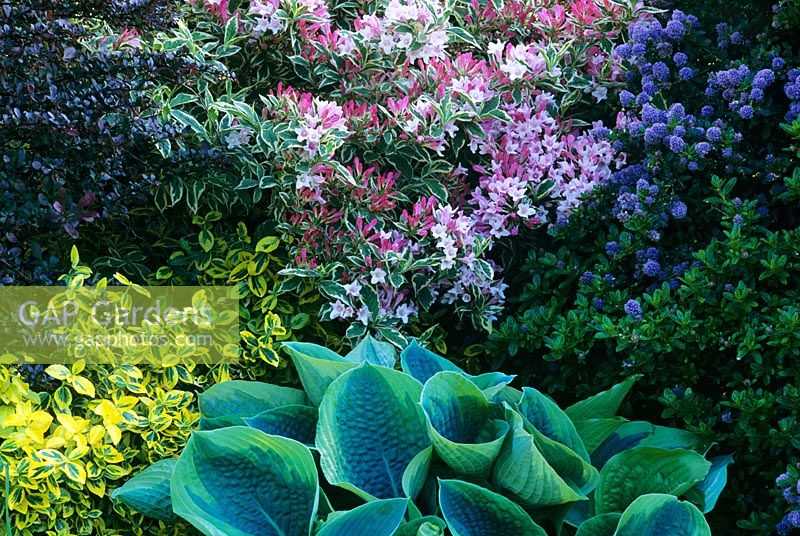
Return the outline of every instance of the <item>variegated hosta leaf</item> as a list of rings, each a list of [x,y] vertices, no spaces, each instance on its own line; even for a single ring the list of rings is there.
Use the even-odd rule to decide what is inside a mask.
[[[636,499],[623,513],[614,536],[711,536],[711,531],[701,512],[691,503],[678,500],[675,496],[664,494],[647,494]]]
[[[296,440],[308,446],[313,446],[315,441],[318,412],[314,407],[302,405],[289,405],[268,410],[253,417],[243,419],[246,425],[272,435],[276,435]]]
[[[404,473],[414,458],[431,444],[426,429],[425,419],[418,402],[422,388],[421,384],[411,377],[395,370],[364,363],[358,367],[343,374],[332,382],[321,403],[316,442],[321,457],[320,461],[322,470],[329,482],[336,485],[349,485],[378,498],[405,497],[402,483]]]
[[[463,373],[465,372],[449,360],[434,353],[422,347],[415,340],[401,352],[400,360],[403,371],[424,384],[435,374],[442,371],[447,371]]]
[[[641,421],[631,421],[629,422],[624,422],[614,428],[591,452],[591,461],[593,466],[599,469],[603,468],[610,458],[621,452],[641,445],[644,440],[652,435],[655,429],[653,425],[647,422]],[[578,425],[579,429],[585,430],[583,426],[586,422]],[[605,423],[597,426],[606,427]]]
[[[639,496],[650,493],[661,493],[679,496],[703,480],[712,465],[696,452],[684,450],[671,450],[654,447],[637,447],[618,454],[609,460],[600,473],[600,481],[595,492],[595,503],[598,514],[623,511]]]
[[[357,535],[372,536],[392,536],[401,524],[407,508],[408,500],[398,498],[394,499],[378,500],[369,502],[354,509],[343,513],[325,524],[316,536],[353,536]]]
[[[704,514],[710,512],[714,507],[727,482],[727,466],[733,463],[733,458],[730,454],[725,456],[719,456],[711,459],[711,468],[703,481],[698,484],[686,493],[686,498],[699,507]]]
[[[610,513],[593,517],[581,524],[575,536],[614,536],[621,514],[617,513]]]
[[[174,512],[189,522],[207,536],[308,536],[312,520],[316,512],[319,494],[317,470],[310,450],[298,442],[282,437],[272,436],[251,428],[236,426],[193,433],[175,467],[171,484],[171,493]]]
[[[547,462],[537,448],[532,435],[523,430],[517,430],[505,443],[492,469],[492,481],[497,489],[521,505],[527,507],[539,507],[564,504],[583,500],[587,498],[573,490],[556,472]]]
[[[508,423],[501,420],[490,419],[491,410],[489,402],[484,393],[470,380],[457,372],[444,371],[436,374],[429,379],[422,391],[421,404],[428,422],[428,427],[436,452],[442,460],[459,474],[473,476],[485,475],[500,452],[509,427]]]
[[[550,398],[533,388],[525,387],[518,408],[523,417],[535,428],[546,436],[567,446],[587,462],[589,462],[589,455],[572,421]]]
[[[211,430],[228,426],[244,425],[244,418],[252,417],[267,410],[286,405],[308,405],[308,400],[306,396],[301,390],[258,382],[238,380],[232,380],[214,385],[199,395],[199,407],[201,415],[200,428],[206,430]]]
[[[532,520],[530,516],[516,503],[500,495],[478,485],[458,480],[442,480],[440,483],[439,500],[442,512],[449,529],[454,536],[546,536],[546,532]]]
[[[370,335],[366,335],[344,358],[355,363],[368,362],[372,364],[393,368],[396,363],[397,359],[397,353],[394,346],[390,343],[377,340]]]
[[[613,386],[609,389],[596,394],[571,406],[564,410],[568,417],[574,422],[591,419],[612,418],[616,415],[622,403],[635,382],[642,376],[640,375],[634,375],[629,377],[622,382]]]
[[[305,391],[312,404],[318,407],[326,391],[331,383],[343,373],[356,367],[357,363],[348,360],[336,353],[321,346],[309,343],[291,342],[286,342],[281,346],[291,357]]]
[[[122,486],[112,492],[112,498],[120,501],[132,509],[149,517],[174,524],[176,517],[172,508],[170,493],[170,481],[177,459],[172,458],[159,461],[148,467],[129,480]]]
[[[549,438],[534,428],[533,435],[536,446],[547,462],[564,481],[580,494],[585,495],[593,491],[599,480],[599,472],[574,451],[565,445]]]

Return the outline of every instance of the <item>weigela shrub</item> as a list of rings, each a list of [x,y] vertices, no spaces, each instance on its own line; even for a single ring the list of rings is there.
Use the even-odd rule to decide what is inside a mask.
[[[723,22],[709,28],[696,18],[677,11],[659,20],[632,24],[629,41],[615,51],[626,62],[628,86],[618,94],[621,110],[612,140],[628,157],[629,166],[616,172],[572,216],[569,223],[552,230],[553,243],[531,250],[519,292],[519,308],[490,339],[489,350],[493,363],[514,366],[557,391],[588,393],[602,377],[609,384],[630,373],[643,373],[651,391],[636,404],[637,411],[684,423],[708,443],[717,442],[736,450],[739,463],[732,468],[732,493],[720,506],[720,518],[710,519],[715,531],[731,530],[731,517],[767,508],[767,483],[793,455],[797,433],[797,374],[792,363],[798,356],[797,265],[797,183],[795,126],[780,125],[797,117],[797,55],[777,38],[749,33]],[[555,362],[543,367],[540,359]],[[662,407],[654,403],[660,394]]]
[[[69,365],[3,365],[0,370],[0,465],[8,469],[8,479],[0,470],[0,489],[9,488],[10,494],[3,496],[9,507],[12,534],[26,536],[51,533],[80,535],[129,534],[184,534],[183,530],[150,521],[110,501],[109,493],[127,477],[153,462],[176,455],[183,448],[197,419],[195,392],[200,386],[231,378],[226,364],[213,368],[201,367],[186,359],[159,359],[160,365],[153,364],[153,349],[147,365],[118,364],[105,366],[89,365],[82,359]],[[73,253],[71,270],[60,280],[70,288],[80,288],[91,276],[91,269],[80,264],[77,254]],[[14,362],[17,356],[4,355],[3,363]],[[101,279],[96,286],[103,287],[107,282]]]
[[[420,534],[456,534],[480,536],[559,534],[564,526],[576,527],[579,534],[611,533],[619,535],[711,534],[701,512],[710,512],[723,489],[728,456],[707,460],[694,449],[699,439],[689,432],[614,417],[636,377],[563,410],[537,389],[509,387],[513,377],[497,372],[473,376],[414,342],[400,354],[402,372],[394,369],[398,354],[392,345],[367,336],[345,357],[313,343],[284,343],[298,371],[304,390],[240,381],[222,382],[200,395],[200,430],[195,432],[179,458],[157,462],[113,492],[115,499],[163,522],[185,520],[206,535],[285,535]],[[319,470],[310,447],[319,452]]]
[[[590,128],[578,118],[597,103],[606,103],[611,88],[622,83],[621,60],[610,52],[629,21],[648,16],[641,4],[604,1],[474,3],[397,1],[356,5],[301,1],[255,1],[239,3],[208,1],[194,4],[188,28],[163,38],[162,49],[188,51],[195,62],[228,68],[235,82],[169,90],[187,95],[185,104],[165,101],[162,115],[191,128],[199,137],[238,162],[226,199],[273,219],[290,240],[289,267],[283,274],[290,288],[307,278],[326,298],[320,319],[346,321],[347,336],[355,340],[371,329],[401,347],[408,343],[400,330],[415,326],[417,317],[450,310],[470,317],[476,326],[488,328],[502,310],[506,288],[494,246],[526,228],[546,225],[574,210],[582,195],[604,182],[624,159],[612,146],[601,123]]]

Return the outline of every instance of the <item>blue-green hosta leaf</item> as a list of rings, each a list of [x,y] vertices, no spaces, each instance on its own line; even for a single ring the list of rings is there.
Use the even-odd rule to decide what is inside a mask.
[[[199,395],[200,428],[204,430],[211,430],[228,426],[244,425],[244,418],[252,417],[267,410],[286,405],[303,405],[309,403],[306,395],[301,390],[259,382],[239,380],[232,380],[214,385]]]
[[[587,498],[573,490],[548,463],[535,444],[533,436],[524,430],[518,430],[506,441],[492,469],[492,482],[497,489],[524,507],[538,507],[563,504],[585,500]]]
[[[506,403],[515,408],[517,407],[522,399],[523,393],[518,389],[508,386],[506,386],[495,392],[489,397],[492,402],[497,403]]]
[[[500,392],[504,391],[508,384],[514,380],[517,377],[513,375],[508,375],[498,372],[488,372],[477,376],[467,375],[478,388],[482,390],[489,400],[493,400]]]
[[[714,507],[727,482],[727,466],[735,461],[731,455],[714,457],[711,461],[711,467],[704,480],[687,492],[685,496],[688,500],[697,505],[701,510],[705,514],[711,511]]]
[[[308,536],[319,498],[317,469],[310,450],[295,440],[269,435],[249,427],[236,426],[210,431],[201,431],[193,434],[176,464],[171,482],[171,493],[174,512],[190,523],[207,536]]]
[[[585,461],[589,463],[589,455],[572,421],[550,398],[533,388],[525,387],[518,408],[523,417],[535,428],[548,437],[565,445],[574,451]]]
[[[446,527],[446,523],[441,519],[435,516],[425,516],[402,524],[398,529],[393,536],[444,536]]]
[[[301,382],[308,397],[313,405],[318,407],[326,391],[332,382],[343,373],[356,367],[356,363],[347,360],[343,357],[321,346],[308,343],[286,342],[281,346],[291,356]]]
[[[622,515],[614,536],[711,536],[711,531],[701,512],[692,503],[680,501],[674,496],[666,494],[648,494],[640,497],[629,506]]]
[[[627,421],[619,417],[614,418],[600,419],[594,419],[579,421],[575,421],[575,427],[585,446],[591,457],[596,448],[601,444],[614,432]]]
[[[593,517],[581,524],[575,536],[614,536],[621,514],[617,513],[610,513]]]
[[[397,498],[395,499],[377,500],[369,502],[345,513],[324,524],[316,536],[354,536],[358,535],[371,536],[392,536],[401,524],[407,508],[408,500]]]
[[[534,428],[533,433],[536,446],[547,462],[565,482],[580,494],[585,495],[591,492],[597,485],[599,478],[598,470],[565,445],[549,438]]]
[[[499,494],[474,484],[457,480],[440,480],[439,503],[449,529],[454,536],[546,536],[546,532],[532,520],[528,514],[517,504]]]
[[[400,359],[403,371],[410,375],[419,381],[424,384],[435,374],[442,371],[447,371],[465,373],[462,369],[445,358],[438,355],[422,347],[414,339],[401,353]]]
[[[460,474],[474,476],[484,475],[489,469],[500,450],[510,426],[505,421],[490,419],[490,404],[484,393],[469,379],[457,372],[443,371],[430,378],[422,390],[421,405],[427,419],[428,428],[436,452],[445,463]]]
[[[345,356],[346,360],[358,363],[366,361],[372,364],[393,368],[397,360],[397,354],[394,346],[387,342],[379,341],[368,334]]]
[[[265,411],[253,417],[243,419],[246,425],[272,435],[276,435],[290,438],[309,446],[314,446],[315,440],[318,412],[314,407],[302,405],[288,405]]]
[[[433,456],[433,447],[431,446],[418,453],[411,461],[402,476],[402,485],[405,495],[414,501],[425,483]]]
[[[323,473],[332,485],[348,484],[375,497],[384,499],[405,496],[402,486],[403,473],[416,456],[431,445],[427,432],[425,418],[418,403],[422,388],[421,384],[406,374],[390,369],[365,363],[347,372],[332,382],[321,403],[316,442],[321,458],[320,462]]]
[[[146,468],[112,493],[112,499],[118,500],[132,509],[149,517],[174,524],[176,517],[172,508],[170,493],[170,481],[177,459],[173,458],[159,461]]]
[[[688,431],[675,428],[660,426],[656,425],[652,434],[648,437],[643,439],[640,444],[642,446],[651,446],[669,449],[681,449],[690,450],[696,448],[700,442],[700,438],[694,434]]]
[[[599,443],[591,452],[591,461],[593,466],[601,470],[610,458],[619,453],[633,448],[642,445],[642,442],[653,434],[655,427],[650,423],[643,421],[632,421],[623,423],[614,430]]]
[[[615,416],[621,404],[633,385],[642,375],[634,375],[608,389],[575,404],[565,409],[565,413],[574,421],[579,421],[592,419],[611,418]]]
[[[600,480],[595,493],[595,502],[598,514],[614,512],[622,512],[639,496],[652,493],[660,493],[680,496],[698,483],[702,481],[708,472],[711,464],[696,452],[685,450],[672,450],[646,446],[636,448],[619,453],[609,460],[600,472]]]

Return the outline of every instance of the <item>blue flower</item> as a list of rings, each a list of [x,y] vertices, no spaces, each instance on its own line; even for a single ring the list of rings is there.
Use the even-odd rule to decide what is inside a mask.
[[[634,94],[626,90],[620,92],[619,98],[620,96],[620,101],[623,106],[630,106],[634,103],[636,98]]]
[[[775,73],[770,69],[762,69],[755,75],[752,82],[752,86],[763,90],[770,85],[775,81]]]
[[[630,44],[625,43],[620,45],[616,47],[615,51],[617,55],[621,58],[626,60],[631,58],[633,52]]]
[[[800,511],[794,510],[787,515],[785,519],[795,528],[800,528]]]
[[[616,254],[619,250],[619,246],[617,242],[615,241],[608,241],[605,246],[605,250],[607,255],[612,256]]]
[[[661,268],[659,263],[654,260],[649,260],[643,265],[642,269],[643,273],[649,277],[656,277],[659,273]]]
[[[704,157],[709,153],[711,149],[711,145],[707,142],[699,142],[695,147],[696,150],[699,156]]]
[[[744,219],[742,215],[740,214],[736,214],[733,218],[733,220],[732,220],[734,224],[740,225],[744,223]]]
[[[692,78],[694,74],[694,71],[689,67],[685,67],[681,68],[678,74],[680,79],[683,80],[688,80]]]
[[[675,40],[679,40],[683,37],[685,33],[685,29],[684,25],[680,22],[676,20],[672,20],[667,23],[666,28],[666,34],[671,38]]]
[[[682,201],[678,200],[673,202],[670,208],[670,212],[672,216],[676,219],[682,219],[686,217],[687,211],[687,206]]]
[[[772,61],[772,69],[778,71],[779,71],[783,70],[786,66],[786,61],[782,58],[778,57],[774,57]]]
[[[701,116],[704,118],[710,118],[714,113],[714,109],[711,105],[707,105],[702,107],[701,112]]]
[[[686,115],[684,106],[679,103],[674,103],[669,109],[667,113],[667,117],[669,121],[678,120],[682,120]]]
[[[673,57],[673,61],[677,67],[683,67],[688,61],[688,57],[685,53],[681,52],[676,52]]]
[[[744,105],[739,111],[739,115],[743,118],[748,120],[753,118],[754,111],[752,106],[748,105]]]
[[[678,153],[686,149],[686,144],[684,140],[678,136],[670,136],[668,142],[668,144],[671,151],[675,153]]]
[[[710,128],[706,132],[706,136],[709,141],[714,142],[719,142],[722,138],[722,130],[718,127],[715,126]]]
[[[604,301],[603,300],[599,298],[595,298],[594,300],[594,304],[595,308],[599,311],[602,310],[602,309],[604,305]]]
[[[594,273],[590,271],[587,271],[582,274],[580,281],[581,283],[586,285],[591,284],[594,282],[595,277]]]
[[[669,134],[669,130],[666,124],[662,123],[655,123],[645,131],[644,138],[646,144],[651,145],[656,145],[661,143]]]
[[[624,309],[627,315],[632,318],[638,320],[642,319],[642,310],[641,306],[638,301],[632,299],[625,302]]]
[[[653,75],[657,80],[664,81],[668,79],[670,75],[670,71],[668,66],[663,62],[658,62],[653,65]]]
[[[643,121],[650,124],[656,123],[666,119],[666,114],[661,110],[647,103],[642,109],[641,113]]]

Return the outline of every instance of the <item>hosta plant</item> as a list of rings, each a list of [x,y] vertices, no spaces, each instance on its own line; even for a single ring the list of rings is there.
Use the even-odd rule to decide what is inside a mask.
[[[313,344],[292,342],[282,345],[294,360],[304,391],[255,382],[229,381],[214,386],[199,396],[200,424],[179,458],[159,461],[114,491],[115,498],[146,515],[165,521],[185,520],[208,536],[281,535],[418,535],[451,534],[455,536],[577,534],[581,536],[615,535],[710,535],[703,513],[711,509],[724,486],[727,457],[708,460],[694,449],[698,438],[686,432],[614,416],[637,376],[564,410],[537,389],[510,387],[514,377],[494,372],[473,376],[414,342],[400,354],[401,371],[394,368],[397,358],[393,345],[367,337],[346,356]]]

